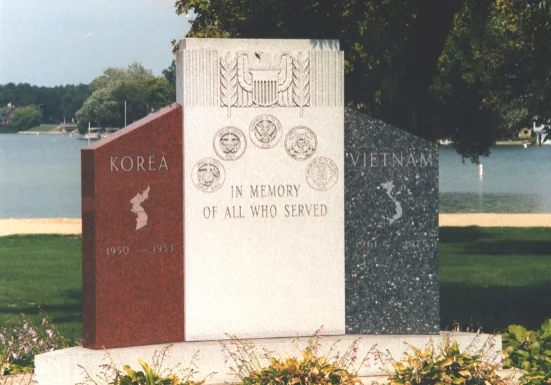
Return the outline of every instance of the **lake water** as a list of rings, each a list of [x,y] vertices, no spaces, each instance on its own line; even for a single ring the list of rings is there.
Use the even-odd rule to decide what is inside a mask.
[[[447,213],[454,212],[551,213],[551,147],[515,147],[493,147],[491,157],[481,159],[484,169],[483,179],[479,179],[476,166],[467,161],[463,163],[452,148],[444,147],[440,149],[440,211]],[[17,218],[80,217],[80,149],[86,146],[88,142],[64,135],[31,135],[1,134],[0,139],[0,218]]]
[[[0,134],[0,218],[33,218],[66,217],[77,218],[81,216],[80,193],[80,148],[87,146],[87,142],[67,135],[40,135]]]
[[[444,213],[459,212],[465,213],[472,212],[517,213],[551,213],[551,146],[532,147],[526,148],[519,146],[503,146],[492,148],[490,157],[480,159],[483,166],[483,179],[478,178],[478,167],[467,161],[463,163],[453,148],[447,147],[440,148],[440,211]]]

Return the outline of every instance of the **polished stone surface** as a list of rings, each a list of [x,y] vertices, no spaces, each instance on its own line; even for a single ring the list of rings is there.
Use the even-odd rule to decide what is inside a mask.
[[[345,116],[345,173],[346,303],[346,333],[363,334],[434,334],[439,332],[438,230],[438,153],[436,145],[351,109],[347,109]]]
[[[219,39],[185,39],[180,42],[177,57],[177,99],[184,109],[185,252],[185,285],[186,341],[228,339],[227,333],[244,338],[259,338],[312,335],[322,324],[327,335],[345,333],[344,242],[344,134],[343,53],[335,40]]]
[[[83,317],[83,345],[88,348],[97,349],[180,341],[184,340],[183,221],[182,139],[182,106],[173,104],[101,140],[82,150],[82,199]]]

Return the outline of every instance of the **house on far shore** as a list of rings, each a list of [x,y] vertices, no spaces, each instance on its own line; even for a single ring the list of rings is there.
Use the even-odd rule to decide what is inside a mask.
[[[60,128],[62,132],[69,133],[74,131],[77,130],[77,125],[74,123],[60,123],[59,129]]]
[[[532,128],[525,127],[525,128],[520,129],[520,131],[518,133],[518,137],[522,139],[527,139],[531,138],[532,134]]]
[[[15,109],[10,102],[6,107],[0,107],[0,126],[4,126],[8,125],[11,121],[11,116],[13,112]]]

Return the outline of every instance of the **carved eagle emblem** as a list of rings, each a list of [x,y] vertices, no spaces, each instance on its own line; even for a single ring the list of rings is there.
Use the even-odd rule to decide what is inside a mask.
[[[240,51],[234,56],[228,52],[220,61],[221,67],[220,87],[221,105],[228,108],[228,116],[231,116],[231,107],[300,107],[301,117],[303,108],[309,105],[309,57],[300,53],[295,57],[288,53],[277,53]]]
[[[279,93],[288,90],[292,82],[292,60],[287,54],[275,55],[273,57],[269,53],[259,52],[255,52],[252,61],[249,57],[249,53],[238,53],[238,79],[239,85],[243,90],[252,94],[253,103],[259,106],[268,107],[277,103]]]

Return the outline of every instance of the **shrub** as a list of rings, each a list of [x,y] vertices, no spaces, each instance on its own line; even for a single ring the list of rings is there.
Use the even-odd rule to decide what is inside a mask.
[[[327,355],[318,355],[320,329],[308,341],[308,346],[302,350],[300,357],[289,357],[281,358],[276,353],[265,350],[261,353],[252,342],[238,339],[233,336],[229,344],[221,342],[222,348],[235,365],[230,367],[231,372],[238,377],[243,385],[259,385],[263,384],[278,385],[313,385],[317,384],[324,385],[350,385],[361,384],[361,379],[357,376],[358,371],[367,359],[367,355],[361,362],[357,363],[358,340],[354,341],[342,356],[337,354],[331,358],[332,348]]]
[[[17,131],[27,130],[31,128],[40,124],[42,118],[42,114],[41,110],[38,106],[34,105],[29,105],[29,106],[18,108],[13,112],[10,126]]]
[[[484,352],[480,351],[472,355],[465,352],[461,353],[457,342],[446,340],[440,346],[438,351],[431,343],[422,350],[410,345],[413,354],[407,355],[407,362],[393,362],[394,373],[389,373],[390,385],[413,385],[417,384],[428,385],[460,384],[467,385],[502,385],[506,383],[495,374],[499,366],[485,360]]]
[[[110,363],[102,366],[103,370],[95,379],[91,377],[85,369],[81,366],[85,374],[85,382],[77,385],[88,385],[92,384],[97,385],[101,384],[114,385],[201,385],[205,383],[206,378],[198,382],[190,380],[197,373],[194,368],[197,352],[193,357],[188,367],[182,369],[179,362],[174,368],[168,369],[162,369],[164,359],[173,345],[169,345],[158,351],[156,350],[153,355],[153,366],[140,359],[137,360],[144,371],[135,371],[127,365],[123,365],[123,370],[119,370],[109,356]]]
[[[504,367],[515,367],[523,370],[526,372],[521,378],[521,383],[526,384],[540,384],[551,383],[551,319],[547,319],[543,323],[539,331],[529,331],[519,325],[509,325],[508,332],[502,335],[504,347],[504,359],[503,363]]]
[[[59,334],[56,328],[46,315],[44,315],[40,327],[35,326],[29,319],[22,315],[23,319],[22,325],[14,325],[9,323],[0,330],[0,376],[7,375],[25,373],[32,373],[34,370],[34,355],[68,347],[68,340]]]

